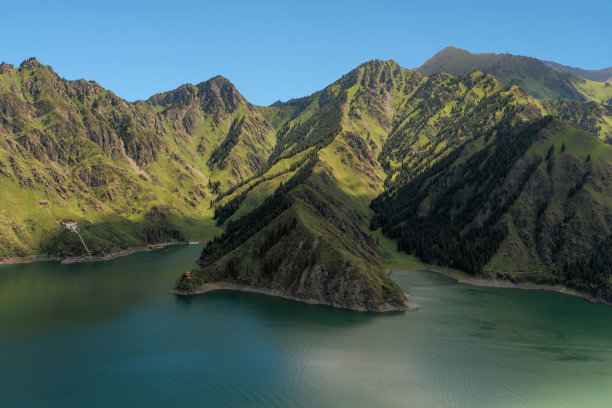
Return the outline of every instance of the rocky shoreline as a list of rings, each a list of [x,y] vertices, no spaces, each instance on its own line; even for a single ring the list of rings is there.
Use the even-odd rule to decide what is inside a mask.
[[[290,295],[276,289],[262,288],[241,284],[226,282],[211,282],[187,291],[174,289],[168,293],[181,296],[192,296],[204,294],[209,292],[225,290],[262,294],[308,304],[317,305],[321,305],[336,308],[364,312],[382,313],[389,312],[398,312],[415,311],[416,309],[408,305],[409,295],[405,293],[405,300],[404,307],[397,307],[387,304],[380,307],[376,310],[371,310],[361,306],[349,307],[341,304],[337,304],[323,301],[319,299],[309,298],[301,298]]]

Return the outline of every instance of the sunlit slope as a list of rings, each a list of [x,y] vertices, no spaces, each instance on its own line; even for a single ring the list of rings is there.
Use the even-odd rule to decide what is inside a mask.
[[[83,235],[96,255],[148,244],[179,240],[206,240],[216,232],[210,204],[221,182],[227,186],[251,175],[265,162],[273,144],[274,130],[257,109],[246,102],[227,80],[218,77],[196,86],[184,86],[165,98],[158,95],[149,102],[128,103],[93,82],[63,80],[50,68],[31,58],[17,68],[4,63],[0,68],[0,179],[3,188],[0,194],[0,239],[3,243],[0,257],[18,257],[42,253],[62,255],[77,255],[85,253],[77,236],[56,225],[45,209],[39,206],[39,200],[49,200],[51,213],[57,218],[72,218],[80,223]],[[201,89],[200,94],[185,94],[184,89]]]

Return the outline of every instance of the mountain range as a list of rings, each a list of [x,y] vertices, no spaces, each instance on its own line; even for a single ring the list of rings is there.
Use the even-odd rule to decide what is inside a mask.
[[[177,279],[176,293],[192,294],[223,285],[246,290],[258,290],[303,301],[365,311],[406,310],[406,296],[387,275],[386,269],[402,262],[438,264],[485,277],[566,284],[603,299],[611,298],[612,240],[612,88],[600,80],[605,70],[580,76],[578,71],[529,58],[502,54],[473,54],[447,47],[416,70],[404,69],[393,61],[368,61],[315,94],[266,107],[251,105],[226,78],[218,77],[130,103],[89,80],[67,81],[33,58],[18,66],[0,64],[0,259],[12,259],[44,254],[60,257],[83,256],[85,251],[77,235],[56,223],[52,217],[76,220],[92,254],[99,256],[146,245],[167,242],[208,241],[198,261],[199,267]]]
[[[476,70],[494,75],[504,86],[512,84],[520,86],[535,98],[542,99],[568,99],[580,102],[591,101],[599,102],[603,104],[612,104],[612,67],[599,70],[584,70],[577,68],[573,68],[549,61],[542,61],[536,58],[506,54],[474,54],[464,50],[452,47],[447,47],[436,54],[416,70],[426,75],[430,75],[441,72],[449,73],[453,75],[464,75]]]

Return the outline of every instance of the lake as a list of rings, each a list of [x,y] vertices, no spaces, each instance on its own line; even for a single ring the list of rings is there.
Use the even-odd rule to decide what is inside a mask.
[[[182,298],[167,294],[178,275],[193,266],[201,247],[183,246],[136,254],[106,262],[64,265],[48,262],[0,266],[0,405],[4,407],[194,407],[609,407],[612,400],[612,307],[592,304],[583,299],[550,292],[468,286],[430,271],[396,272],[391,277],[411,295],[411,304],[421,311],[378,315],[340,310],[247,293],[215,292],[198,297]]]

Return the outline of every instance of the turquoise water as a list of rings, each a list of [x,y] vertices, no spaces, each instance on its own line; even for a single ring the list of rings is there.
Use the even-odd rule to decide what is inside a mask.
[[[392,277],[412,295],[412,302],[421,312],[379,315],[358,313],[302,304],[254,294],[218,292],[192,298],[180,298],[167,294],[178,274],[189,268],[199,252],[199,247],[176,247],[157,252],[142,253],[104,263],[74,264],[43,263],[0,266],[0,406],[5,407],[169,407],[610,407],[612,399],[612,307],[597,305],[578,298],[548,292],[472,287],[430,272],[399,272]]]

